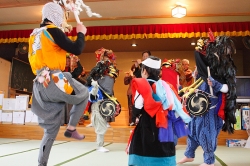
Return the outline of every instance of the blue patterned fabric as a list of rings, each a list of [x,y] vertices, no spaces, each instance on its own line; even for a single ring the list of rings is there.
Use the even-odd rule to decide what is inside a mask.
[[[103,100],[103,95],[100,89],[98,89],[97,97],[96,100],[91,100],[89,96],[89,100],[91,103],[95,103],[95,102]],[[91,87],[88,87],[89,92],[91,92],[91,91],[93,87],[94,86],[89,86]]]
[[[187,144],[187,148],[185,152],[185,156],[189,158],[194,158],[195,156],[195,150],[199,147],[197,146],[201,146],[204,152],[203,156],[205,164],[214,164],[215,160],[215,156],[214,153],[216,149],[217,145],[217,138],[220,131],[222,127],[223,123],[222,119],[216,114],[216,106],[218,103],[218,97],[215,97],[217,96],[221,93],[220,90],[221,86],[217,85],[217,86],[213,87],[213,92],[215,96],[211,98],[211,106],[208,112],[202,116],[193,117],[191,122],[188,125],[189,131],[190,129],[190,134],[188,135]],[[209,87],[207,83],[203,82],[201,86],[198,89],[209,93]]]

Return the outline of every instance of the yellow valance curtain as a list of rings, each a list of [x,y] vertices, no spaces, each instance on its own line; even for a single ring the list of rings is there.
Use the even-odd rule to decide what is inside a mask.
[[[163,24],[141,25],[135,25],[113,26],[103,26],[87,27],[88,30],[85,39],[88,40],[113,40],[120,39],[124,40],[131,39],[157,38],[181,38],[204,37],[208,37],[207,33],[209,28],[212,30],[215,36],[225,35],[230,36],[245,36],[250,35],[250,22],[225,22],[221,23],[195,23]],[[29,36],[33,30],[7,30],[5,31],[0,31],[0,43],[11,43],[28,42]],[[67,34],[71,40],[75,40],[77,36],[75,27],[72,32]]]

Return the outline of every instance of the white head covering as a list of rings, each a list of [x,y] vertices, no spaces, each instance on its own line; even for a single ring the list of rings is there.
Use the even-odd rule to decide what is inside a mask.
[[[45,4],[42,10],[42,21],[46,18],[52,22],[58,27],[61,27],[64,19],[64,12],[61,6],[55,3],[51,2],[48,2],[50,3]]]
[[[149,67],[152,68],[156,69],[160,69],[161,65],[161,59],[157,60],[154,60],[149,57],[150,58],[148,58],[141,63],[144,64],[144,65]]]

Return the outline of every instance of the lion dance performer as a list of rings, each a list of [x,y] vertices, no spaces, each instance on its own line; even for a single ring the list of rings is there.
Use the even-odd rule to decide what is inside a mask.
[[[214,153],[217,147],[217,138],[221,129],[229,133],[233,133],[234,131],[233,127],[236,122],[235,116],[236,100],[236,84],[235,82],[236,68],[233,62],[232,56],[235,52],[234,44],[231,38],[227,36],[219,36],[215,39],[210,29],[209,35],[211,39],[203,41],[202,39],[198,40],[198,48],[196,46],[195,57],[198,73],[198,81],[201,83],[193,95],[198,97],[190,97],[191,101],[186,103],[188,111],[193,115],[192,120],[189,124],[190,133],[187,140],[187,148],[185,152],[185,157],[178,163],[192,162],[195,157],[195,152],[198,146],[201,146],[204,152],[204,162],[199,166],[214,166],[215,160],[215,155]],[[211,70],[206,70],[208,66]],[[225,122],[223,125],[223,119]],[[203,110],[204,112],[200,114]]]
[[[184,136],[187,135],[185,123],[188,123],[191,119],[189,115],[184,112],[183,108],[176,90],[169,84],[164,81],[159,79],[161,61],[158,57],[150,56],[142,62],[141,72],[142,78],[134,78],[131,84],[132,86],[133,110],[136,115],[140,115],[139,122],[131,134],[126,151],[129,153],[129,158],[128,165],[145,166],[145,165],[156,166],[172,166],[176,164],[174,138],[174,130],[176,130],[176,134]],[[176,115],[181,116],[181,121],[176,121]],[[175,127],[173,127],[173,123],[175,123]]]
[[[91,102],[90,108],[91,112],[91,123],[95,129],[95,132],[97,136],[97,151],[102,152],[108,152],[109,150],[103,147],[104,143],[104,136],[107,130],[107,123],[114,121],[116,116],[120,113],[121,106],[113,95],[114,95],[113,89],[115,80],[118,76],[119,72],[116,68],[115,56],[112,50],[104,49],[106,48],[101,48],[96,51],[96,60],[98,61],[95,67],[91,70],[87,79],[87,84],[89,87],[89,91],[90,95],[89,98],[89,102]]]
[[[34,80],[32,102],[32,110],[38,117],[39,124],[44,130],[44,134],[40,146],[38,161],[38,166],[46,166],[52,146],[60,128],[60,123],[63,112],[62,110],[66,103],[72,104],[73,106],[70,112],[70,117],[67,129],[64,134],[66,137],[81,140],[86,137],[77,133],[76,126],[81,116],[83,111],[87,104],[89,95],[88,90],[84,85],[75,80],[69,72],[61,72],[65,69],[66,63],[66,53],[69,52],[78,55],[82,53],[84,45],[84,38],[87,31],[86,27],[79,23],[76,28],[77,34],[77,39],[73,42],[65,35],[61,28],[64,18],[64,11],[60,5],[56,3],[50,2],[43,6],[42,13],[42,22],[39,28],[34,29],[30,36],[29,43],[29,60],[33,73],[37,76]],[[74,91],[75,95],[70,95]]]

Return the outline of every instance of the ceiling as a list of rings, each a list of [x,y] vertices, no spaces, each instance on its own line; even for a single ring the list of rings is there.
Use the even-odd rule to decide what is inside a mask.
[[[201,18],[205,17],[212,18],[227,16],[239,16],[250,17],[250,0],[206,0],[208,1],[202,0],[83,0],[83,2],[91,8],[93,12],[99,13],[103,17],[99,18],[93,17],[88,17],[84,11],[80,13],[79,17],[82,22],[87,21],[94,21],[102,23],[105,22],[110,22],[114,25],[117,20],[123,21],[136,19],[141,20],[159,18],[164,18],[171,19],[171,8],[177,4],[181,4],[187,8],[187,18]],[[141,39],[123,40],[87,41],[84,52],[92,52],[101,47],[112,49],[113,51],[126,52],[147,50],[162,51],[185,51],[194,50],[194,46],[189,45],[191,42],[195,42],[198,40],[194,38],[187,38],[171,39]],[[47,2],[52,0],[0,0],[0,26],[7,26],[25,24],[39,24],[41,20],[41,14],[42,6]],[[236,49],[242,49],[243,47],[241,37],[235,37]],[[70,14],[69,22],[75,22],[73,14]],[[131,47],[131,43],[137,43],[138,47]],[[183,19],[177,19],[180,24]]]
[[[187,9],[187,17],[222,16],[250,16],[250,1],[248,0],[192,0],[83,0],[83,2],[91,8],[93,12],[99,13],[103,18],[93,18],[95,17],[88,18],[85,12],[80,12],[80,20],[111,20],[143,18],[167,18],[171,17],[171,8],[178,4],[184,5]],[[41,13],[42,7],[46,2],[53,1],[51,0],[0,0],[0,15],[5,17],[0,17],[0,25],[12,24],[29,23],[39,23],[41,20]],[[75,19],[71,13],[70,20]]]

